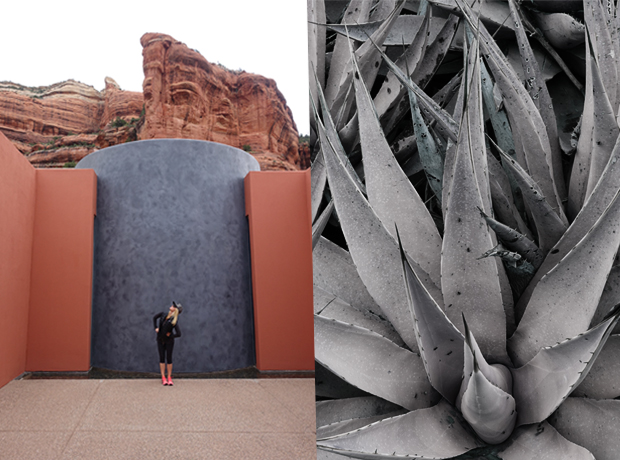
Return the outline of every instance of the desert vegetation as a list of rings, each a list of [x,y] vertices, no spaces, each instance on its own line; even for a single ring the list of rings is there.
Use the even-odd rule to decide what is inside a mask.
[[[620,338],[617,327],[620,298],[620,268],[617,257],[620,238],[619,106],[620,15],[614,1],[588,0],[578,1],[366,0],[308,0],[312,112],[312,199],[318,459],[425,459],[616,459],[620,444],[616,435],[620,426]]]

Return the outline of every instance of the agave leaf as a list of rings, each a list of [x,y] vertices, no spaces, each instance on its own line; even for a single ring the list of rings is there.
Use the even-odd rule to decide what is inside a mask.
[[[383,43],[384,46],[396,46],[411,45],[419,31],[424,28],[423,23],[423,15],[417,15],[402,15],[397,18],[389,32]],[[346,35],[348,30],[349,37],[360,42],[365,42],[380,26],[383,21],[373,21],[373,22],[353,24],[345,26],[336,24],[326,26],[330,29],[342,35]],[[445,18],[434,17],[430,21],[429,40],[434,40],[446,22]]]
[[[592,319],[590,326],[591,327],[599,323],[613,308],[616,304],[620,303],[620,266],[615,264],[610,271],[596,311]]]
[[[341,299],[345,302],[364,312],[369,312],[374,316],[384,319],[385,315],[369,294],[358,274],[353,260],[348,252],[326,239],[321,237],[313,252],[313,284]]]
[[[470,320],[475,334],[479,339],[483,354],[494,362],[506,362],[505,351],[506,320],[503,306],[497,266],[494,260],[476,259],[489,248],[494,246],[492,238],[477,209],[490,208],[489,188],[486,167],[486,156],[481,123],[481,104],[479,72],[475,70],[471,73],[474,77],[471,87],[471,97],[464,109],[462,123],[457,144],[450,189],[443,188],[447,195],[444,216],[444,232],[441,267],[442,276],[441,281],[446,313],[453,324],[459,324],[463,312]],[[475,67],[478,62],[477,58],[472,60]],[[470,90],[470,83],[466,81],[466,87]]]
[[[576,150],[574,162],[571,173],[567,206],[567,213],[570,219],[574,219],[581,209],[585,199],[591,161],[594,123],[594,109],[593,78],[592,73],[594,66],[587,64],[591,62],[590,46],[588,37],[586,36],[586,80],[585,97],[581,121],[580,135]]]
[[[572,337],[588,328],[595,311],[620,243],[620,202],[618,193],[606,211],[581,241],[550,271],[541,280],[536,287],[515,333],[509,340],[509,351],[515,365],[522,365],[532,359],[541,347],[551,345],[568,337]]]
[[[404,409],[400,409],[390,413],[382,415],[378,415],[362,418],[354,418],[356,419],[345,420],[325,426],[317,427],[316,436],[317,441],[338,435],[350,432],[379,421],[407,413],[408,411]]]
[[[568,254],[589,231],[605,211],[620,187],[620,136],[613,150],[609,161],[596,187],[581,211],[556,245],[547,255],[544,261],[520,299],[517,305],[517,311],[523,311],[540,280]]]
[[[421,355],[428,378],[431,384],[445,399],[454,404],[461,384],[463,365],[463,336],[450,320],[424,287],[409,264],[401,247],[401,256],[404,278],[410,310],[413,317],[419,351]]]
[[[616,51],[612,40],[609,26],[610,22],[606,16],[605,12],[600,0],[584,0],[584,18],[593,50],[593,55],[596,59],[601,71],[601,78],[613,110],[615,114],[618,110],[617,91],[617,84],[618,76],[617,72]]]
[[[346,241],[359,275],[370,294],[380,307],[385,316],[392,324],[408,346],[413,350],[417,349],[412,319],[407,307],[407,300],[404,286],[398,282],[402,269],[399,262],[397,244],[363,196],[355,187],[351,179],[333,152],[327,149],[325,153],[329,184]],[[441,305],[443,304],[441,293],[427,273],[415,263],[414,269],[435,300]]]
[[[422,117],[415,93],[409,89],[408,93],[411,109],[414,130],[416,137],[420,160],[423,166],[428,182],[437,198],[441,203],[442,189],[443,167],[443,159],[436,144],[425,123]]]
[[[577,397],[586,397],[596,399],[614,399],[620,396],[620,364],[618,357],[620,354],[620,335],[610,335],[587,375],[571,395]]]
[[[321,0],[310,0],[307,2],[308,30],[308,41],[309,79],[309,86],[311,99],[316,106],[318,104],[317,87],[317,81],[314,76],[313,73],[318,77],[318,86],[323,87],[325,80],[325,53],[326,41],[325,26],[320,25],[326,22],[325,9],[325,3]],[[310,107],[310,120],[312,128],[314,128],[314,122],[312,110]]]
[[[395,64],[404,72],[410,75],[419,63],[423,56],[429,38],[430,30],[430,12],[422,16],[418,16],[422,22],[412,42],[404,51]],[[401,98],[404,93],[403,86],[390,70],[387,75],[381,87],[374,98],[374,102],[379,118],[383,117],[388,110]]]
[[[408,77],[380,48],[375,45],[388,67],[404,86],[415,93],[421,106],[423,111],[427,113],[437,121],[438,127],[438,132],[445,137],[456,141],[458,137],[458,126],[452,117],[444,110],[430,97],[420,88],[414,83]]]
[[[315,219],[323,196],[323,192],[325,187],[327,174],[325,168],[322,153],[320,149],[311,167],[311,199],[312,221],[313,223]]]
[[[493,385],[507,393],[511,393],[512,389],[512,378],[510,372],[506,366],[499,364],[489,365],[482,353],[463,315],[463,322],[465,330],[463,345],[464,354],[463,357],[463,377],[457,398],[457,407],[461,408],[462,400],[464,394],[468,388],[470,380],[473,376],[475,369],[479,372]]]
[[[363,397],[359,397],[335,400],[319,401],[316,404],[316,426],[319,427],[328,425],[346,420],[369,417],[388,414],[402,408],[395,404],[375,396],[367,396]]]
[[[506,248],[519,254],[526,260],[532,264],[535,269],[540,266],[543,260],[543,254],[533,241],[509,227],[488,216],[481,210],[482,216]]]
[[[365,194],[366,192],[364,184],[362,183],[350,162],[337,132],[322,90],[318,86],[318,93],[317,93],[323,117],[323,125],[318,119],[318,112],[315,108],[315,117],[317,117],[316,125],[320,140],[323,146],[328,140],[341,162],[345,165],[346,170],[353,179],[358,189]]]
[[[347,37],[339,35],[336,39],[332,55],[329,73],[325,87],[325,96],[331,107],[340,88],[341,81],[347,70],[347,66],[349,53],[349,46]],[[367,21],[372,1],[367,0],[354,0],[349,3],[343,17],[342,24],[348,24],[363,23]]]
[[[411,410],[430,406],[438,401],[439,396],[433,389],[424,373],[422,360],[418,355],[398,346],[387,339],[366,329],[339,321],[314,315],[315,337],[315,356],[316,360],[349,383],[363,390]]]
[[[549,423],[544,422],[534,425],[522,426],[515,430],[509,441],[507,441],[508,447],[500,453],[502,460],[543,459],[546,460],[594,460],[593,455],[584,448],[569,441],[558,433]]]
[[[576,89],[565,74],[560,74],[554,78],[552,82],[548,85],[551,97],[554,102],[554,108],[558,125],[560,145],[564,153],[570,156],[574,155],[577,141],[573,137],[574,131],[583,111],[584,94]]]
[[[592,57],[589,62],[592,67],[591,75],[593,84],[594,124],[592,135],[592,144],[591,161],[587,186],[585,196],[586,201],[598,182],[603,171],[609,160],[613,148],[620,132],[616,119],[616,112],[612,106],[607,96],[607,92],[603,86],[602,76],[596,61]]]
[[[342,77],[338,91],[332,103],[328,97],[327,100],[330,104],[332,116],[339,111],[341,114],[335,121],[337,129],[341,129],[349,119],[348,115],[354,98],[347,96],[351,90],[353,73],[356,72],[364,81],[367,86],[372,87],[379,70],[380,56],[378,51],[375,47],[375,43],[382,44],[390,29],[405,4],[405,0],[399,0],[395,9],[376,32],[371,36],[367,42],[361,45],[355,53],[358,61],[358,70],[354,70],[354,65],[350,58],[347,61],[345,72]]]
[[[584,379],[594,363],[618,319],[618,310],[614,314],[598,325],[584,333],[550,347],[544,348],[538,352],[534,358],[525,365],[512,370],[514,380],[513,393],[517,402],[518,425],[538,423],[548,418],[568,396]]]
[[[491,153],[491,150],[487,144],[487,158],[488,162],[493,209],[499,221],[517,230],[532,240],[531,232],[521,217],[520,209],[524,209],[521,193],[514,178],[510,178],[500,163]],[[513,189],[517,194],[518,200],[521,204],[517,206]]]
[[[318,398],[349,398],[366,396],[369,394],[352,385],[339,377],[316,361],[315,362],[315,396]]]
[[[567,13],[550,13],[534,12],[535,21],[545,37],[554,48],[561,49],[570,49],[585,42],[585,26]]]
[[[328,204],[312,227],[312,248],[314,249],[328,221],[331,216],[334,206],[333,199]]]
[[[521,141],[514,144],[518,151],[522,146],[524,156],[527,162],[526,169],[530,175],[540,186],[544,195],[562,220],[566,221],[554,179],[554,175],[551,169],[551,149],[544,123],[539,112],[511,66],[506,61],[497,45],[484,26],[476,21],[469,6],[461,0],[456,0],[473,29],[479,30],[480,36],[480,44],[490,69],[504,97],[505,105],[513,131]]]
[[[458,29],[459,16],[451,15],[438,35],[424,50],[423,58],[420,60],[415,68],[410,68],[411,78],[412,82],[422,88],[425,87],[438,69],[447,53]],[[389,133],[396,129],[399,123],[404,117],[408,110],[407,104],[395,104],[393,109],[384,116],[380,115],[386,132]],[[401,84],[399,94],[401,100],[404,93],[404,87]],[[444,128],[440,126],[442,133]],[[447,133],[443,133],[444,138]]]
[[[465,453],[481,444],[470,431],[467,424],[456,410],[446,402],[442,400],[436,406],[426,409],[422,409],[375,423],[352,432],[317,442],[319,448],[354,458],[367,459],[392,459],[397,456],[404,457],[408,455],[420,459],[447,459]]]
[[[515,412],[515,399],[509,394],[489,382],[475,365],[472,377],[469,380],[468,385],[461,402],[461,413],[481,439],[490,444],[499,444],[508,438],[514,429],[517,416]]]
[[[361,79],[356,74],[354,81],[359,123],[359,127],[368,199],[372,208],[388,230],[392,230],[395,223],[405,235],[403,242],[405,250],[422,269],[426,271],[436,286],[440,286],[440,256],[441,238],[432,218],[422,200],[394,157],[382,129],[371,98]],[[393,229],[390,233],[395,236]]]
[[[584,398],[568,398],[558,409],[549,421],[559,433],[567,439],[589,450],[597,460],[612,460],[617,459],[620,448],[620,439],[617,435],[620,429],[620,400],[596,400]]]
[[[521,57],[523,70],[530,95],[544,122],[546,128],[551,150],[552,173],[560,200],[565,202],[567,195],[567,191],[563,176],[561,152],[557,129],[557,124],[551,98],[544,78],[535,55],[528,40],[524,26],[522,22],[520,9],[513,0],[509,0],[509,5],[515,25],[515,31]]]
[[[378,317],[367,312],[363,312],[339,298],[317,286],[314,286],[314,309],[316,314],[326,318],[335,319],[350,324],[362,327],[378,334],[388,339],[399,346],[403,346],[404,342],[388,322]]]
[[[532,214],[538,233],[538,239],[540,250],[546,254],[557,242],[567,229],[565,222],[554,212],[552,204],[547,200],[537,182],[514,160],[500,150],[504,164],[510,168],[512,174],[520,188]]]

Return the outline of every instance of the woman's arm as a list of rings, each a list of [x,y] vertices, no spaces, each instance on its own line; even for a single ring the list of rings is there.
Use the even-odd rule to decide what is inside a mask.
[[[176,338],[181,337],[181,331],[179,326],[178,323],[174,326],[174,333],[173,337]]]
[[[161,313],[156,314],[153,318],[153,322],[155,330],[156,329],[158,329],[157,320],[165,314]]]

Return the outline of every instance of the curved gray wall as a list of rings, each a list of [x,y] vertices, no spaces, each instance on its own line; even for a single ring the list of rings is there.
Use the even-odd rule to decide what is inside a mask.
[[[174,370],[178,372],[207,372],[247,367],[255,364],[248,230],[245,212],[243,179],[249,171],[259,170],[258,162],[246,152],[225,145],[202,141],[166,139],[134,142],[103,149],[86,156],[76,168],[94,168],[98,179],[97,216],[95,220],[95,242],[92,327],[92,366],[110,369],[141,372],[158,371],[159,367],[152,317],[168,308],[172,300],[183,303],[184,310],[178,322],[183,336],[175,341]]]

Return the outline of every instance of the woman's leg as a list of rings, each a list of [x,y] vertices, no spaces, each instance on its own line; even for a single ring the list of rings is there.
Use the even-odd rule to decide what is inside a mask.
[[[173,384],[171,379],[172,367],[173,366],[172,361],[172,354],[174,346],[174,341],[169,342],[171,343],[166,344],[166,350],[167,366],[168,384],[171,385]]]
[[[160,370],[163,384],[166,385],[167,383],[165,375],[165,361],[164,344],[159,341],[157,341],[159,355],[160,361]]]

